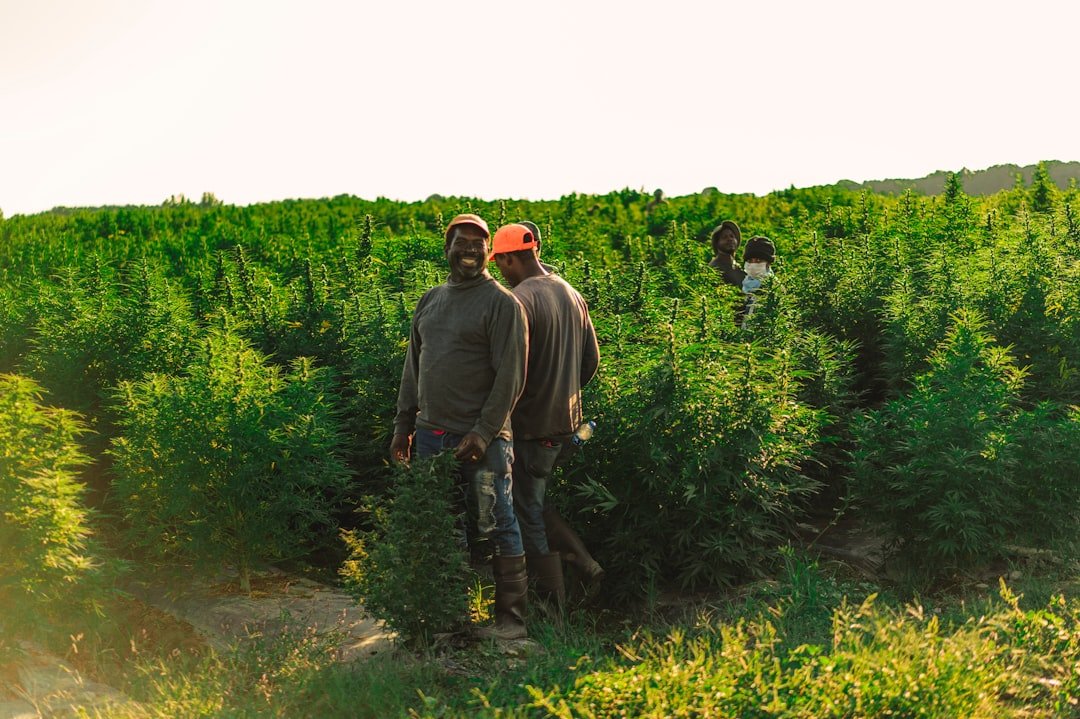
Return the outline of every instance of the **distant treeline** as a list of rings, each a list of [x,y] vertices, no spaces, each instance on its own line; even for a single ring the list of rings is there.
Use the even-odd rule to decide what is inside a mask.
[[[1020,166],[1013,164],[996,165],[984,170],[969,170],[965,168],[958,172],[965,192],[970,195],[989,195],[1016,187],[1020,184],[1029,186],[1039,165],[1043,165],[1059,189],[1066,189],[1080,178],[1080,162],[1045,161],[1036,165]],[[898,195],[908,190],[925,195],[943,194],[949,171],[940,170],[922,178],[873,180],[860,183],[848,180],[841,180],[833,186],[850,190],[867,190],[877,193]]]

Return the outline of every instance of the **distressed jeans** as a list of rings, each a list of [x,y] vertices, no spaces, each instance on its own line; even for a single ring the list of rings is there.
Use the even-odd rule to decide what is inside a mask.
[[[513,491],[514,507],[517,514],[524,548],[527,555],[548,554],[549,548],[543,516],[548,481],[565,444],[557,441],[536,439],[532,440],[514,440],[515,457],[513,467]]]
[[[489,541],[496,555],[514,556],[523,554],[522,538],[513,506],[512,491],[512,464],[514,460],[513,443],[496,437],[488,447],[483,457],[477,462],[463,461],[455,485],[454,503],[464,530],[463,544],[470,538],[474,540]],[[445,451],[453,451],[464,436],[445,431],[417,428],[414,443],[417,457],[429,457]]]

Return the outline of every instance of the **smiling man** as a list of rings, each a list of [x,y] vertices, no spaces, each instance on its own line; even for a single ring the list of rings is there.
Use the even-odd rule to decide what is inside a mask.
[[[522,540],[513,508],[511,467],[513,456],[510,414],[524,386],[527,351],[526,321],[522,305],[487,272],[489,230],[483,219],[471,213],[454,217],[446,229],[444,251],[451,272],[446,282],[427,291],[417,304],[412,320],[409,343],[399,391],[391,455],[395,462],[407,462],[413,450],[420,458],[451,449],[462,463],[460,478],[466,521],[474,523],[469,534],[489,540],[494,552],[492,566],[495,582],[495,628],[485,633],[505,640],[526,636],[524,620],[527,580]]]

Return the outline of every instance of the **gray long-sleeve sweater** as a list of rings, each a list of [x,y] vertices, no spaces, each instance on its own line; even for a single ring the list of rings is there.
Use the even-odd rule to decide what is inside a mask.
[[[496,436],[511,440],[510,413],[524,386],[527,352],[526,319],[520,303],[486,271],[479,277],[465,282],[449,281],[429,290],[418,303],[412,319],[409,345],[400,383],[394,432],[409,435],[415,428],[440,429],[463,435],[474,430],[489,443]]]

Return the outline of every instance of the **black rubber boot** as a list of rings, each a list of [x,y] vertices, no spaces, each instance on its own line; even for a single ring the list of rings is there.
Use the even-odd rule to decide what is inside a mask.
[[[479,628],[475,633],[481,637],[507,640],[527,638],[527,634],[525,621],[528,587],[525,554],[509,556],[493,556],[492,561],[495,589],[494,607],[495,621],[493,626]]]
[[[589,553],[580,537],[554,509],[549,507],[544,509],[543,517],[550,551],[559,553],[577,572],[587,597],[592,597],[597,593],[604,576],[604,570]]]
[[[562,567],[562,557],[557,551],[546,554],[528,555],[527,560],[528,572],[534,583],[534,587],[542,608],[548,616],[558,621],[562,619],[565,608],[565,602],[566,598]]]

